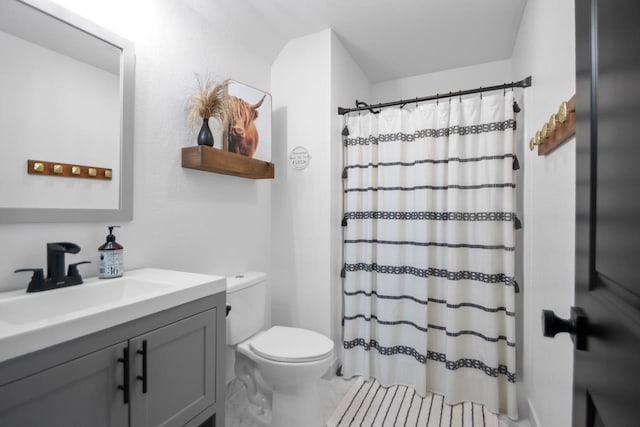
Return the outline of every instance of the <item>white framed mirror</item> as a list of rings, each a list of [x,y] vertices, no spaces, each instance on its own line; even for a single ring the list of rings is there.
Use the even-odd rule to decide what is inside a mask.
[[[135,57],[132,43],[47,0],[1,0],[0,5],[0,123],[0,223],[127,221],[132,219],[133,205],[133,145]],[[29,160],[74,165],[88,172],[67,177],[34,173],[27,164]],[[89,167],[100,170],[111,169],[111,177],[103,179],[91,179]]]

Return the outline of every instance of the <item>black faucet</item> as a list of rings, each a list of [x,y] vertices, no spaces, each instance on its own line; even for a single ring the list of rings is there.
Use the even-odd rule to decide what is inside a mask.
[[[64,271],[65,269],[65,253],[70,253],[75,254],[80,251],[80,247],[75,244],[67,242],[58,242],[54,243],[47,243],[47,279],[50,279],[53,283],[53,285],[57,287],[65,284],[66,280]]]
[[[27,292],[37,292],[84,283],[79,272],[77,266],[81,264],[90,263],[90,261],[86,261],[70,264],[66,275],[64,274],[65,264],[65,253],[71,253],[75,254],[80,252],[80,247],[74,243],[66,242],[56,242],[52,243],[47,243],[47,276],[45,279],[42,268],[35,268],[19,269],[14,272],[32,271],[33,274],[27,288]]]

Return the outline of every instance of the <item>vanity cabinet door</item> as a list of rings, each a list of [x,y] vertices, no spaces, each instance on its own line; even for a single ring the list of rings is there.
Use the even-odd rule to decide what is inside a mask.
[[[182,426],[216,401],[215,390],[216,309],[211,309],[130,340],[130,351],[133,358],[131,386],[131,427]]]
[[[104,349],[73,360],[0,387],[0,426],[9,427],[41,426],[54,427],[82,426],[103,427],[124,427],[128,425],[128,406],[124,402],[124,393],[117,387],[123,384],[124,364],[118,362],[127,346],[125,342]]]

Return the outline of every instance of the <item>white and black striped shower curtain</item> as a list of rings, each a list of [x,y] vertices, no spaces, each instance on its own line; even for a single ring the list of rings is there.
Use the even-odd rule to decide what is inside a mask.
[[[490,411],[506,413],[516,419],[515,372],[514,252],[515,248],[515,126],[512,91],[489,96],[447,100],[423,105],[411,110],[398,108],[384,110],[379,114],[352,114],[347,120],[349,135],[344,137],[345,157],[344,299],[343,373],[347,377],[358,375],[376,378],[382,385],[402,384],[411,386],[423,395],[428,391],[444,395],[447,404],[469,401],[485,404]]]

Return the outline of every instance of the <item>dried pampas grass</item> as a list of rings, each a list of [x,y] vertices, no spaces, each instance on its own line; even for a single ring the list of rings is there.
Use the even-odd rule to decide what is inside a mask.
[[[208,76],[203,76],[196,74],[197,87],[195,93],[187,98],[188,120],[193,125],[201,124],[201,119],[214,117],[224,123],[230,115],[229,98],[226,89],[229,80],[228,79],[221,82],[217,82]]]

